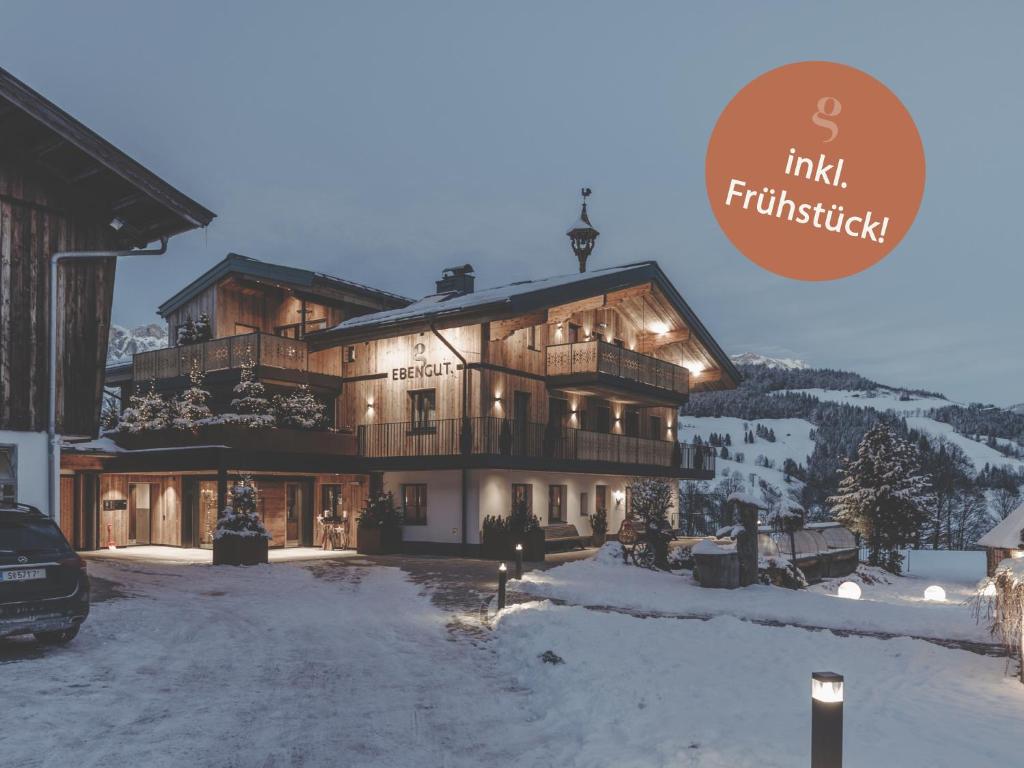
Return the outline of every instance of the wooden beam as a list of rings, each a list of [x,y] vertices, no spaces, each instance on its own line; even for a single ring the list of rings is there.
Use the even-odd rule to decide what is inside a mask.
[[[662,334],[645,333],[638,345],[637,351],[643,354],[648,354],[661,347],[669,344],[688,341],[690,339],[691,333],[688,328],[672,330]]]
[[[610,292],[605,297],[605,307],[612,308],[630,299],[643,297],[652,292],[653,286],[651,282],[647,282],[642,284]]]
[[[541,310],[536,312],[504,320],[492,321],[490,325],[489,341],[497,341],[507,339],[518,330],[532,326],[541,325],[547,322],[547,311]]]
[[[564,322],[569,320],[573,314],[586,311],[603,308],[605,299],[604,295],[596,296],[549,308],[547,311],[547,322],[551,323]]]

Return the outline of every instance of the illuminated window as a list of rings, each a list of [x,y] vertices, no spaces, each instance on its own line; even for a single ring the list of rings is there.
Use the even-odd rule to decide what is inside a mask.
[[[427,525],[427,484],[406,484],[401,486],[404,524],[409,525]]]
[[[551,485],[549,488],[549,502],[548,523],[561,523],[565,522],[565,507],[566,503],[567,489],[565,485]]]
[[[423,431],[436,428],[436,389],[409,391],[411,412],[412,430]]]

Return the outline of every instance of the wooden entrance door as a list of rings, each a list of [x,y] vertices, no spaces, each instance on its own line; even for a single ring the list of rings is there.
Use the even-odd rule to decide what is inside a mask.
[[[148,483],[129,483],[128,538],[128,544],[150,544],[152,540],[152,507],[159,494],[159,486],[155,486]]]
[[[285,547],[296,547],[300,545],[301,520],[304,508],[305,484],[296,482],[289,482],[285,484],[286,495],[286,538]]]

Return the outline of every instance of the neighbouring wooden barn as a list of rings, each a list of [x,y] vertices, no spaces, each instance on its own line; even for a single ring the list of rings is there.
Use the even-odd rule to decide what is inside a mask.
[[[976,543],[986,550],[987,574],[993,576],[996,568],[1001,561],[1010,558],[1019,558],[1024,557],[1024,504],[1022,504]]]
[[[0,480],[4,500],[47,506],[48,352],[51,258],[56,252],[131,249],[209,224],[215,215],[174,188],[4,70],[0,69],[0,467],[11,467]],[[115,258],[64,262],[60,268],[57,391],[57,432],[69,436],[96,436],[98,426],[115,270]]]

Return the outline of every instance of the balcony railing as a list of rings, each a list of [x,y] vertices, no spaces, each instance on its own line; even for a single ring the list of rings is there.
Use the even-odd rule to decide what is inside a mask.
[[[546,350],[547,377],[572,376],[582,374],[601,374],[683,395],[688,394],[689,373],[686,368],[603,341],[590,341],[548,346]]]
[[[490,417],[468,419],[470,431],[466,453],[478,456],[497,456],[654,466],[691,471],[714,476],[715,455],[708,447],[688,445],[667,441],[567,428],[552,428],[547,425]],[[443,419],[419,423],[408,422],[360,425],[357,434],[359,455],[368,458],[456,457],[462,454],[462,419]]]
[[[324,363],[309,354],[305,341],[263,333],[255,332],[246,334],[214,339],[204,342],[135,354],[133,361],[133,376],[136,381],[168,379],[188,375],[195,362],[204,373],[242,368],[249,359],[257,366],[320,373],[334,374]]]

